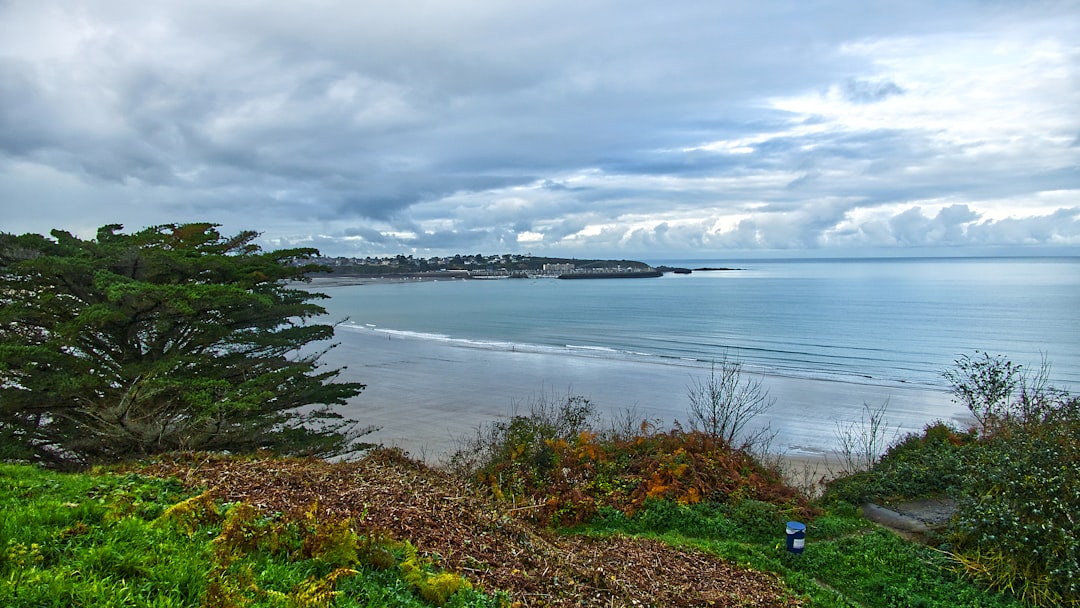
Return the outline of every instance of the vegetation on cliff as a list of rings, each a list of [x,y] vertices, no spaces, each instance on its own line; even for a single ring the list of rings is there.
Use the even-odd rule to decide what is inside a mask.
[[[855,503],[871,500],[887,503],[922,497],[948,497],[958,501],[957,513],[931,541],[951,559],[951,567],[983,585],[1012,594],[1033,606],[1080,606],[1080,539],[1075,532],[1080,504],[1080,398],[1047,383],[1049,367],[1045,362],[1038,369],[1028,370],[1002,356],[976,352],[973,356],[961,356],[945,375],[952,384],[957,401],[969,409],[978,422],[978,429],[960,430],[943,423],[930,424],[922,433],[903,438],[870,470],[832,481],[825,499]]]

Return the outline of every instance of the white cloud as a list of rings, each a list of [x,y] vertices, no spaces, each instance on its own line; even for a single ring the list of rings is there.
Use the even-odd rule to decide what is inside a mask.
[[[313,242],[327,253],[499,251],[512,248],[641,256],[746,249],[825,249],[1048,244],[1077,246],[1075,213],[1080,189],[1080,8],[1068,3],[921,2],[865,8],[854,1],[629,5],[614,2],[434,3],[139,2],[86,0],[77,4],[23,1],[0,3],[0,177],[4,230],[41,232],[121,222],[133,227],[172,221],[218,221],[230,229],[261,229],[265,243]]]

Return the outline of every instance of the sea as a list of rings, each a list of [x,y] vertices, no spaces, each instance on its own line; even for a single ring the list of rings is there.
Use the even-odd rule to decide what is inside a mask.
[[[325,321],[336,322],[335,347],[326,352],[322,362],[342,369],[340,379],[366,383],[366,390],[340,409],[343,415],[380,428],[368,439],[438,462],[492,421],[527,412],[532,406],[578,396],[589,400],[597,411],[598,425],[621,426],[632,420],[647,420],[661,427],[690,423],[688,392],[724,360],[738,362],[746,379],[758,381],[773,405],[748,428],[769,428],[774,436],[772,450],[789,455],[818,455],[836,451],[842,430],[865,423],[869,411],[883,408],[889,439],[896,440],[939,420],[964,428],[973,422],[966,410],[953,401],[944,373],[960,356],[983,352],[1005,356],[1034,373],[1045,360],[1052,385],[1074,392],[1080,388],[1080,257],[1012,258],[947,258],[656,260],[649,263],[700,270],[654,278],[590,280],[541,279],[398,281],[345,284],[316,280],[310,288],[327,295]]]

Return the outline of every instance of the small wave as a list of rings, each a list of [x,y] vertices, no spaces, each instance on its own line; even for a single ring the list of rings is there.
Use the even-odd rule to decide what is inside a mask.
[[[421,332],[380,328],[372,324],[360,324],[348,322],[339,325],[340,328],[353,331],[362,332],[379,333],[394,336],[443,341],[448,341],[453,340],[451,336],[444,334]]]
[[[709,367],[717,362],[716,358],[684,354],[620,349],[608,346],[573,344],[551,345],[454,337],[448,334],[379,328],[371,324],[350,323],[341,324],[341,328],[361,333],[378,334],[400,338],[442,343],[455,347],[495,351],[616,360],[645,364],[684,367],[695,373],[707,373]],[[740,348],[736,357],[744,365],[744,370],[754,375],[759,375],[876,386],[936,389],[938,385],[908,377],[897,377],[896,371],[879,368],[853,370],[825,361],[811,353],[779,349],[771,346]],[[852,357],[838,357],[842,360]]]
[[[626,351],[620,351],[610,347],[606,347],[583,345],[576,345],[568,344],[564,346],[571,350],[576,350],[595,351],[607,353],[613,353],[628,352]]]

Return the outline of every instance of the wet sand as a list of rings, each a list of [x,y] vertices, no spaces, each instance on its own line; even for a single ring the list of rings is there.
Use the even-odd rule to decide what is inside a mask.
[[[659,421],[663,426],[688,421],[688,385],[708,378],[708,367],[693,363],[622,360],[577,353],[559,354],[476,348],[370,330],[340,329],[335,339],[339,344],[322,359],[332,367],[347,366],[340,379],[367,383],[366,391],[338,409],[343,415],[380,428],[365,439],[382,445],[401,448],[413,456],[435,464],[457,449],[461,438],[474,435],[478,427],[497,419],[527,413],[530,405],[540,399],[552,400],[571,395],[586,397],[595,407],[603,425],[629,416]],[[967,425],[967,413],[951,402],[946,392],[922,387],[891,386],[778,376],[764,376],[763,386],[776,401],[767,414],[751,422],[751,428],[768,424],[777,434],[771,448],[801,468],[807,463],[820,470],[825,456],[837,450],[837,428],[860,420],[866,403],[875,408],[888,400],[886,417],[890,440],[920,429],[937,419]]]

